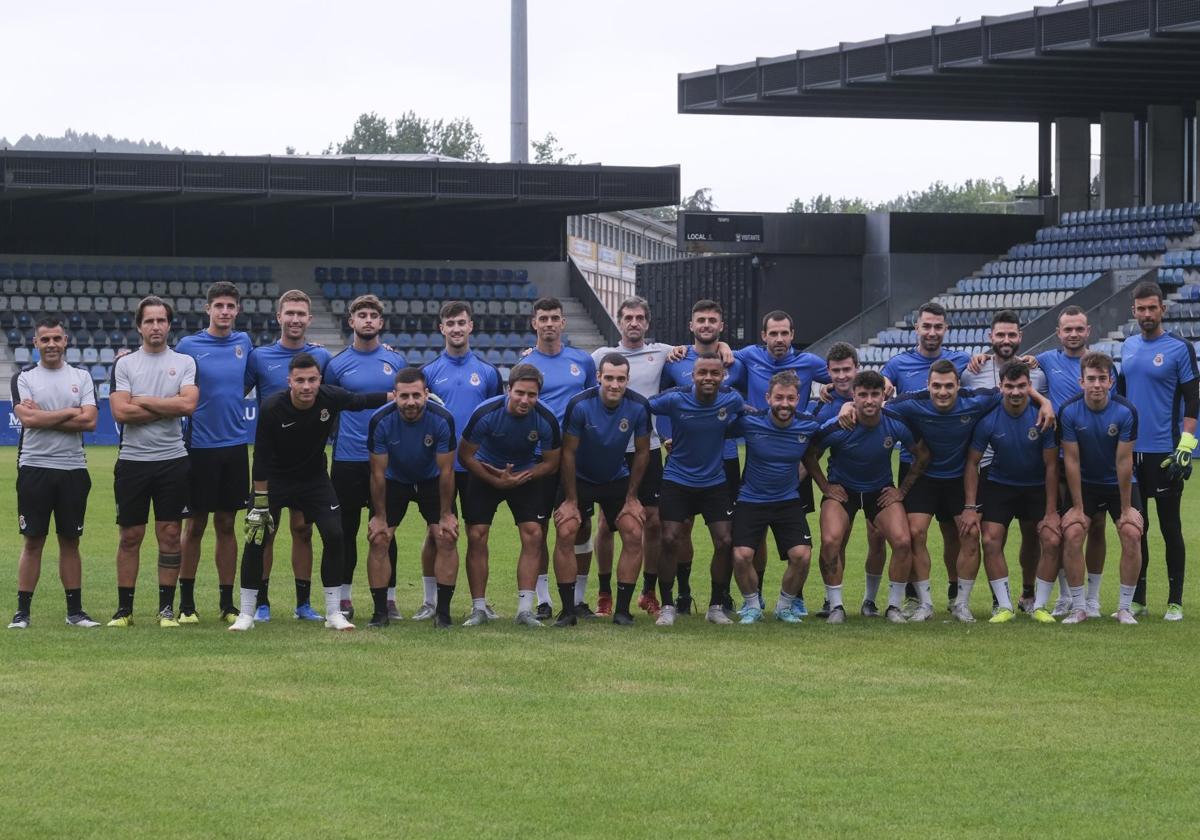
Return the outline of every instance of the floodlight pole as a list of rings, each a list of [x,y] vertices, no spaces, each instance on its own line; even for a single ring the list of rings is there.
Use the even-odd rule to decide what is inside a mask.
[[[527,0],[511,0],[511,88],[510,99],[511,121],[511,162],[528,163],[529,146],[528,129],[528,61],[527,38]]]

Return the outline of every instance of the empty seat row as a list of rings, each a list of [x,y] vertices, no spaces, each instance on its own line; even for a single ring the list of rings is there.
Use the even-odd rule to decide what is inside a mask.
[[[1178,218],[1200,218],[1200,201],[1160,205],[1098,209],[1094,210],[1068,212],[1061,215],[1061,223],[1065,225],[1117,221],[1135,221]]]
[[[533,346],[536,340],[533,334],[511,333],[479,333],[472,336],[472,345],[476,350],[499,349],[510,349],[521,350]],[[394,333],[388,332],[381,335],[381,341],[401,350],[415,349],[422,350],[429,348],[440,350],[444,347],[444,338],[438,333]]]
[[[1007,259],[988,262],[983,269],[985,275],[1012,275],[1053,274],[1075,272],[1093,272],[1114,269],[1134,269],[1140,267],[1140,258],[1135,254],[1123,254],[1080,257],[1068,257],[1025,259]]]
[[[319,266],[314,269],[314,279],[319,283],[363,282],[430,283],[486,283],[525,284],[529,282],[528,270],[524,269],[501,268],[401,267],[361,267]]]
[[[529,301],[497,300],[473,300],[471,304],[472,314],[476,317],[489,315],[528,316],[532,314],[533,303]],[[383,299],[381,303],[385,315],[397,314],[402,315],[438,315],[443,304],[442,300],[393,300]],[[345,315],[348,311],[348,301],[338,299],[330,303],[331,312],[336,315]],[[349,325],[343,325],[346,330]]]
[[[271,266],[171,265],[154,265],[111,263],[66,263],[16,262],[0,261],[0,278],[64,280],[97,280],[197,281],[207,283],[222,281],[246,283],[255,282],[265,283],[272,280]]]
[[[998,294],[956,294],[939,296],[934,299],[948,309],[977,310],[995,311],[1001,309],[1037,308],[1044,309],[1054,306],[1071,295],[1069,291],[1051,292],[1004,293]]]
[[[536,300],[536,288],[530,285],[510,284],[406,283],[361,282],[357,283],[327,281],[321,285],[322,296],[331,301],[339,299],[349,301],[361,295],[372,294],[383,300],[430,298],[453,300],[497,299]]]
[[[1147,236],[1189,236],[1195,232],[1195,222],[1189,218],[1178,219],[1117,222],[1049,227],[1038,230],[1036,236],[1037,242],[1048,242]]]
[[[956,285],[956,290],[961,293],[1032,292],[1070,290],[1082,288],[1100,279],[1101,273],[1071,273],[1073,274],[989,276],[962,278]]]
[[[1163,255],[1163,266],[1200,266],[1200,250],[1172,250]]]
[[[14,294],[115,296],[134,296],[138,298],[150,295],[181,297],[204,298],[207,292],[207,285],[196,281],[102,280],[63,280],[3,278],[0,282],[0,293]],[[264,283],[252,282],[239,289],[245,297],[275,300],[279,294],[278,284],[271,282]]]
[[[1153,253],[1167,250],[1167,236],[1147,236],[1141,237],[1044,243],[1028,243],[1015,246],[1008,252],[1011,258],[1034,258]]]

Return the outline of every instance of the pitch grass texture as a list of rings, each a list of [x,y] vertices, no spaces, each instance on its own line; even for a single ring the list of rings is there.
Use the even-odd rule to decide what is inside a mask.
[[[849,623],[715,627],[694,615],[663,631],[639,612],[633,629],[600,621],[565,631],[514,627],[516,534],[501,512],[493,538],[490,598],[506,619],[488,626],[439,632],[407,620],[382,631],[341,634],[291,620],[292,586],[285,532],[272,584],[275,620],[235,636],[217,622],[215,573],[208,541],[196,595],[203,624],[164,631],[155,624],[154,546],[145,545],[134,629],[66,628],[54,550],[48,551],[28,631],[0,631],[0,743],[6,769],[0,791],[0,835],[7,837],[125,837],[478,836],[793,836],[904,833],[951,837],[1037,833],[1091,837],[1194,831],[1199,823],[1197,698],[1200,610],[1181,623],[1164,624],[1165,570],[1155,532],[1150,619],[1130,629],[1105,618],[1075,628],[1037,625],[1023,615],[1008,625],[989,626],[986,582],[974,590],[975,626],[949,623],[944,601],[944,570],[935,558],[936,621],[899,628],[858,617],[864,546],[860,527],[851,546],[846,588]],[[115,609],[112,448],[88,451],[94,482],[84,546],[84,606],[102,621]],[[400,608],[409,616],[422,600],[417,550],[422,531],[414,511],[400,530]],[[20,546],[13,494],[1,501],[0,568],[6,618],[15,606],[15,565]],[[1185,533],[1196,570],[1198,492],[1190,486],[1185,503]],[[1105,615],[1116,606],[1116,556],[1112,549],[1102,597]],[[707,602],[707,549],[699,546],[695,590]],[[354,596],[360,612],[370,612],[362,563]],[[453,611],[458,621],[470,603],[463,573]],[[782,568],[773,560],[765,589],[772,604]],[[815,570],[807,592],[810,609],[822,600]],[[0,480],[12,488],[16,469],[8,456]],[[1194,571],[1187,597],[1198,603]]]

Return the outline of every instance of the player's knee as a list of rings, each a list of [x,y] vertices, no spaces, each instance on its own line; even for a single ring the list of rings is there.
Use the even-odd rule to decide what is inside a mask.
[[[120,532],[119,543],[120,548],[125,551],[136,551],[140,546],[144,539],[145,531],[145,525],[122,528]]]
[[[39,536],[24,536],[24,547],[26,551],[35,552],[42,552],[48,535],[41,535]],[[59,537],[59,544],[63,546],[68,545],[67,538]],[[70,538],[77,544],[78,538]]]
[[[1140,543],[1142,535],[1142,530],[1131,524],[1124,524],[1120,526],[1119,535],[1123,548],[1127,550],[1135,547],[1140,548]]]
[[[904,532],[891,542],[892,553],[911,554],[914,544],[910,534]]]
[[[580,528],[578,521],[572,520],[557,526],[556,533],[556,543],[575,545]]]
[[[542,539],[542,527],[536,522],[524,522],[519,524],[519,532],[522,546],[526,548],[533,546],[540,546]]]
[[[291,527],[291,533],[294,542],[299,542],[311,545],[313,530],[312,524],[305,522],[299,524],[293,523]]]
[[[744,546],[738,546],[733,548],[732,555],[735,565],[743,568],[752,565],[754,557],[754,550]]]
[[[220,535],[225,536],[230,536],[234,534],[235,516],[234,512],[218,512],[213,515],[213,523],[215,531]]]
[[[727,553],[731,551],[732,547],[732,537],[728,534],[713,534],[712,540],[715,551],[719,553]]]
[[[843,534],[832,530],[821,532],[821,540],[822,554],[841,553],[843,542]]]
[[[803,569],[808,567],[811,562],[811,549],[806,546],[797,546],[790,550],[787,555],[786,560],[790,566]]]
[[[922,526],[920,527],[910,528],[909,534],[909,538],[912,548],[917,549],[925,547],[928,535],[928,526]]]
[[[640,542],[643,538],[644,530],[643,525],[633,522],[628,522],[632,517],[624,517],[619,527],[619,531],[622,541],[627,544]]]

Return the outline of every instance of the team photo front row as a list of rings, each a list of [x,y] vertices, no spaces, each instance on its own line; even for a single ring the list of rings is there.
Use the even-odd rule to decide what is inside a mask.
[[[362,511],[368,511],[366,573],[372,601],[371,629],[398,621],[396,530],[412,505],[427,526],[420,554],[423,599],[413,618],[447,629],[458,577],[460,529],[466,533],[467,627],[499,619],[487,598],[490,532],[502,504],[518,530],[516,624],[564,627],[602,616],[632,626],[635,606],[663,627],[692,612],[693,527],[701,518],[711,540],[709,623],[754,625],[769,615],[763,592],[769,534],[783,566],[773,618],[794,625],[810,615],[803,595],[814,553],[810,513],[820,526],[815,549],[825,600],[816,616],[833,625],[848,621],[843,592],[848,541],[860,511],[867,531],[862,617],[898,624],[929,621],[935,614],[928,532],[935,519],[942,536],[951,617],[974,623],[968,600],[982,564],[993,597],[991,623],[1005,623],[1026,612],[1035,622],[1077,624],[1098,617],[1109,520],[1119,543],[1118,623],[1132,625],[1147,614],[1147,503],[1153,498],[1164,541],[1169,589],[1165,620],[1181,620],[1184,558],[1180,503],[1194,448],[1200,383],[1192,345],[1161,327],[1166,303],[1158,285],[1143,282],[1132,293],[1140,331],[1125,342],[1120,372],[1109,355],[1088,350],[1087,313],[1069,306],[1058,317],[1058,349],[1021,357],[1019,318],[1007,309],[993,316],[990,352],[972,358],[944,347],[946,310],[932,302],[917,311],[917,346],[896,355],[880,372],[861,368],[855,348],[839,341],[822,357],[793,349],[793,320],[781,310],[764,316],[760,344],[735,351],[719,339],[724,326],[720,304],[702,299],[692,307],[690,347],[647,342],[652,317],[646,300],[627,298],[616,312],[621,343],[589,354],[567,345],[562,302],[544,297],[533,304],[534,346],[506,376],[470,349],[471,304],[448,301],[438,317],[445,350],[421,368],[380,341],[385,307],[369,294],[347,307],[353,342],[336,356],[306,340],[312,304],[305,292],[289,290],[278,301],[279,341],[258,347],[233,327],[242,301],[235,284],[221,282],[207,290],[208,328],[169,346],[173,308],[157,296],[141,300],[134,315],[142,346],[113,363],[109,408],[121,431],[113,483],[117,529],[117,609],[108,627],[132,627],[141,548],[153,508],[161,628],[200,623],[194,591],[204,533],[212,520],[221,622],[238,632],[272,619],[269,585],[277,529],[290,529],[297,619],[354,630],[352,589]],[[22,425],[16,490],[23,547],[18,566],[18,605],[10,629],[27,629],[44,547],[54,520],[69,626],[99,627],[83,608],[80,545],[91,483],[82,439],[98,422],[97,398],[90,374],[65,362],[69,336],[62,322],[49,317],[36,324],[37,361],[12,379],[13,413]],[[1014,520],[1019,528],[1021,588],[1014,596],[1004,550]],[[314,529],[319,533],[324,616],[311,605]],[[595,612],[585,600],[594,554],[601,588]],[[259,402],[253,444],[242,401],[253,390]],[[548,582],[552,564],[561,607],[555,616]],[[239,575],[235,521],[245,511]]]

